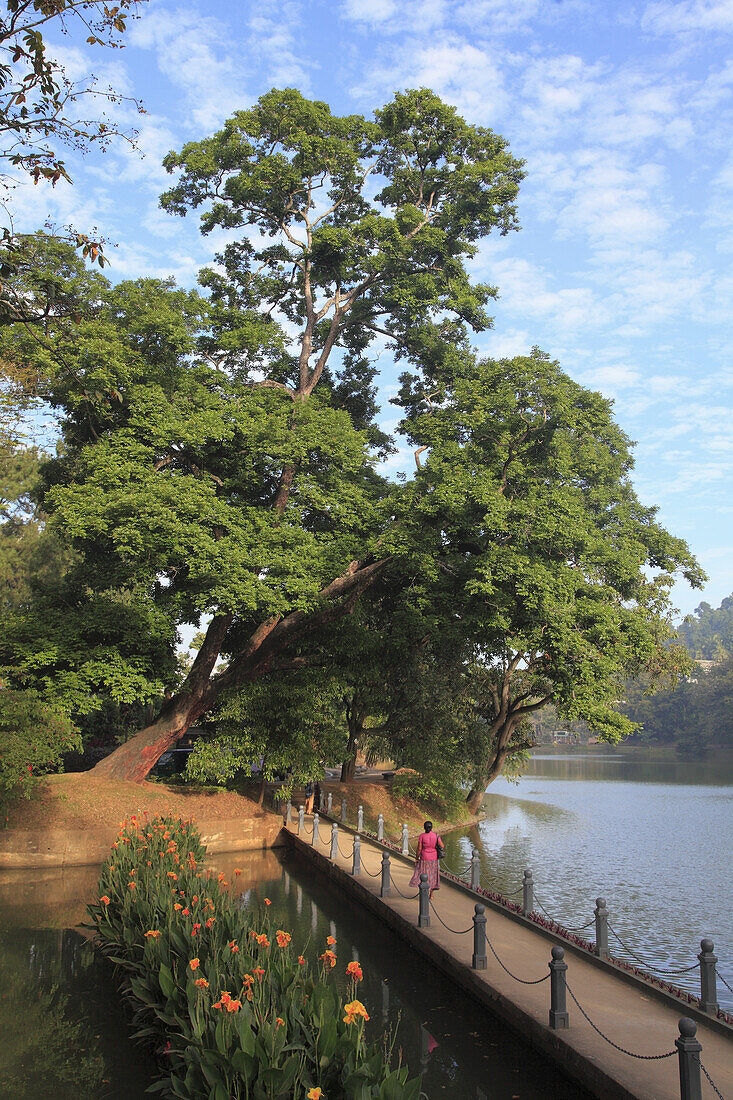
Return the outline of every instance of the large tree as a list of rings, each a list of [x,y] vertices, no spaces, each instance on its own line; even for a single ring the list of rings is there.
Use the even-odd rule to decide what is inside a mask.
[[[522,748],[521,722],[551,700],[565,719],[584,718],[605,740],[617,742],[633,730],[633,724],[615,709],[624,676],[645,669],[655,676],[682,666],[687,658],[681,647],[667,645],[672,637],[668,592],[675,572],[699,587],[705,577],[684,543],[668,534],[655,520],[655,509],[643,506],[635,495],[630,477],[633,465],[629,442],[612,418],[611,402],[575,383],[542,351],[509,360],[476,360],[465,345],[446,361],[417,375],[404,374],[400,400],[407,412],[405,427],[413,443],[430,454],[413,483],[409,522],[420,529],[423,573],[453,605],[453,616],[475,647],[470,689],[484,720],[485,752],[467,801],[477,810],[487,785],[499,774],[508,755]]]
[[[422,356],[428,344],[447,348],[444,318],[479,329],[489,324],[484,308],[494,288],[470,284],[465,265],[478,239],[496,227],[503,233],[516,226],[514,203],[522,168],[492,131],[468,125],[429,91],[400,94],[372,120],[334,117],[327,106],[286,90],[266,94],[251,111],[237,113],[221,132],[168,158],[167,167],[182,174],[163,204],[179,214],[203,204],[203,229],[242,227],[244,232],[202,279],[211,293],[205,331],[171,318],[176,291],[150,285],[119,288],[64,354],[68,370],[53,400],[66,412],[65,455],[50,473],[47,505],[72,533],[103,584],[142,592],[179,623],[210,616],[205,638],[186,681],[167,703],[159,719],[100,765],[102,773],[143,779],[158,756],[227,690],[291,663],[287,649],[348,610],[389,561],[378,541],[392,513],[392,489],[373,473],[372,447],[381,445],[368,418],[370,381],[364,354],[377,337],[406,355]],[[214,673],[221,654],[229,658],[225,671]]]

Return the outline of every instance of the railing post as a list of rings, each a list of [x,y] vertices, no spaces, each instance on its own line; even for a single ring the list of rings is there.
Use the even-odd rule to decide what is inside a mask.
[[[697,1025],[691,1018],[682,1017],[678,1024],[680,1035],[675,1041],[679,1058],[680,1094],[681,1100],[702,1100],[701,1078],[700,1071],[700,1055],[702,1048],[700,1042],[696,1039]]]
[[[421,873],[419,885],[419,904],[418,927],[430,927],[429,896],[429,891],[428,878],[425,873]]]
[[[337,860],[338,850],[338,825],[334,822],[331,827],[331,845],[330,856],[331,860],[335,862]]]
[[[377,839],[382,842],[384,838],[384,821],[383,814],[380,813],[378,816],[377,825]]]
[[[340,819],[342,824],[346,824],[347,806],[346,799],[342,799],[341,804],[341,810]]]
[[[313,818],[312,846],[316,847],[318,839],[320,839],[319,834],[319,814],[314,811]]]
[[[480,883],[480,860],[478,850],[474,848],[472,852],[470,868],[470,885],[472,890],[478,890]]]
[[[301,835],[304,830],[304,806],[300,805],[298,813],[298,834]]]
[[[531,869],[526,869],[524,873],[522,886],[523,890],[522,899],[522,914],[526,917],[534,911],[534,883]]]
[[[551,993],[551,1005],[549,1013],[549,1025],[551,1029],[567,1029],[569,1025],[569,1016],[566,1005],[566,973],[568,968],[564,960],[564,949],[558,945],[554,945],[551,950],[552,959],[549,964]]]
[[[608,940],[608,910],[606,906],[606,902],[604,898],[600,897],[596,899],[596,907],[594,911],[595,919],[596,954],[600,957],[605,957],[609,955]]]
[[[326,802],[325,799],[325,793],[321,790],[319,793],[319,808],[322,813],[325,809]]]
[[[473,921],[474,931],[474,942],[472,960],[472,968],[478,970],[482,970],[487,968],[486,944],[486,936],[485,932],[487,920],[485,914],[485,906],[477,902],[475,906]]]
[[[327,798],[327,812],[330,816],[332,814],[333,806],[333,793],[328,791]]]
[[[701,952],[697,955],[700,965],[701,992],[700,1005],[701,1010],[717,1015],[719,1007],[716,983],[716,968],[717,958],[714,953],[714,944],[712,940],[705,938],[700,942]]]
[[[359,804],[357,814],[357,831],[360,835],[363,831],[363,806]]]
[[[408,827],[405,822],[402,827],[401,842],[401,854],[405,855],[409,855],[409,846]]]
[[[353,849],[353,854],[352,875],[357,878],[361,873],[360,838],[358,834],[354,836]]]
[[[290,800],[287,801],[285,815],[286,824],[290,824],[292,819],[292,804]]]
[[[382,856],[381,871],[381,882],[380,897],[391,896],[390,876],[391,872],[390,865],[390,858],[388,853],[384,852]]]

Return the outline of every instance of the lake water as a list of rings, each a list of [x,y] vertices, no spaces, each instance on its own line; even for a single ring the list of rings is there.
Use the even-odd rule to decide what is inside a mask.
[[[293,930],[294,942],[313,958],[323,951],[327,935],[336,937],[339,963],[334,975],[346,993],[345,962],[358,958],[365,972],[360,994],[372,1018],[368,1026],[373,1037],[392,1027],[397,1029],[396,1046],[414,1074],[424,1072],[423,1089],[428,1098],[460,1095],[467,1100],[584,1100],[585,1093],[552,1068],[501,1023],[456,990],[374,918],[281,849],[262,853],[235,853],[214,857],[213,866],[226,872],[244,907],[261,906],[266,895],[272,902],[271,914],[278,925]],[[85,902],[95,894],[97,869],[3,873],[0,878],[0,1092],[2,1100],[35,1100],[40,1095],[62,1100],[142,1100],[157,1071],[143,1047],[133,1042],[111,973],[73,926],[83,919]],[[243,870],[239,878],[233,876],[234,867]]]
[[[533,754],[527,774],[516,785],[502,778],[492,784],[485,799],[486,820],[475,828],[446,836],[446,864],[461,872],[467,867],[472,845],[479,850],[484,884],[507,894],[520,888],[525,867],[533,870],[536,906],[567,927],[579,929],[592,919],[596,896],[606,898],[610,923],[625,947],[609,932],[610,952],[637,965],[634,955],[657,968],[680,970],[695,963],[704,935],[714,940],[719,973],[733,985],[733,761],[660,762],[635,754],[578,752]],[[699,973],[660,975],[675,985],[699,993]],[[733,994],[719,981],[718,994],[721,1005],[733,1011]],[[581,934],[594,941],[593,924]]]

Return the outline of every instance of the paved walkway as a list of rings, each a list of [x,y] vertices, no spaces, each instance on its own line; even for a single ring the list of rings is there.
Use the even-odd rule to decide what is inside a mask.
[[[604,1076],[616,1082],[615,1094],[646,1100],[680,1100],[679,1065],[674,1042],[679,1035],[678,1020],[685,1012],[654,997],[586,959],[566,945],[567,985],[597,1027],[618,1045],[637,1054],[656,1055],[675,1050],[674,1057],[659,1060],[638,1060],[618,1051],[596,1033],[567,994],[570,1028],[553,1032],[547,1027],[550,998],[549,980],[533,985],[521,984],[503,970],[487,945],[488,967],[483,972],[470,969],[473,945],[472,919],[476,899],[442,879],[441,889],[434,894],[430,927],[419,931],[455,961],[469,969],[452,974],[472,987],[525,1034],[533,1033],[532,1041],[583,1076],[587,1088],[596,1076],[595,1090],[601,1098],[610,1095],[610,1080],[602,1086]],[[487,937],[505,967],[519,978],[532,982],[547,975],[553,939],[486,906]],[[710,1025],[698,1021],[697,1037],[702,1045],[701,1060],[725,1100],[733,1100],[733,1041]],[[411,927],[409,938],[414,942],[418,908],[417,890],[408,884],[413,869],[405,860],[392,857],[393,896],[380,900]],[[382,849],[363,837],[361,845],[363,871],[357,884],[375,899],[379,899]],[[339,827],[340,852],[335,865],[350,876],[353,839],[350,833]],[[322,818],[317,853],[329,860],[331,823]],[[715,1100],[716,1094],[702,1075],[702,1100]],[[312,835],[311,818],[306,819],[303,838],[309,848]],[[436,914],[452,929],[466,934],[450,932],[437,920]],[[297,820],[290,827],[292,835],[297,835]]]

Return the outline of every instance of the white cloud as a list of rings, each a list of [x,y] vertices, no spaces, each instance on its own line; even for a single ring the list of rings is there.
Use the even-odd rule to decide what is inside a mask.
[[[733,32],[733,0],[684,0],[678,3],[671,3],[665,0],[662,2],[650,3],[642,17],[641,24],[644,30],[658,34],[677,34],[689,32]]]

